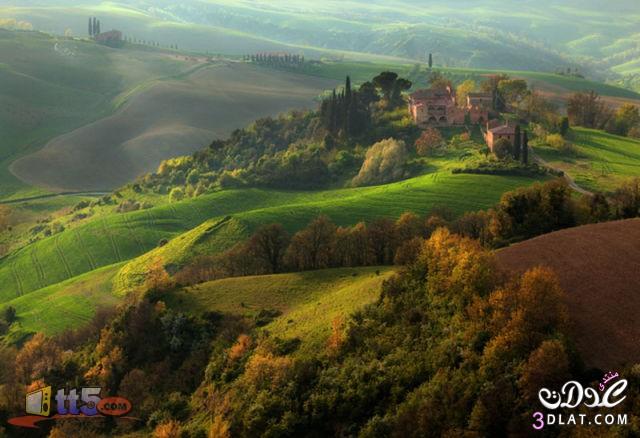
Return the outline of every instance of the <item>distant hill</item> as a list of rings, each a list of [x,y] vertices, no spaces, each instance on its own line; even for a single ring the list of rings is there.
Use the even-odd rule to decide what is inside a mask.
[[[622,364],[637,362],[640,355],[640,326],[637,321],[640,310],[640,225],[640,219],[627,220],[588,225],[555,232],[513,245],[497,252],[500,264],[508,271],[522,272],[529,268],[542,265],[551,267],[557,274],[564,290],[572,324],[571,331],[576,341],[578,349],[587,363],[607,370]]]

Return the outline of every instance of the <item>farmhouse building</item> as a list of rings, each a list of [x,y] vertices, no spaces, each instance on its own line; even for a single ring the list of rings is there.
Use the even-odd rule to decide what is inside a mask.
[[[487,145],[492,152],[494,151],[494,145],[498,140],[503,138],[508,140],[512,146],[515,146],[516,130],[516,125],[511,124],[509,123],[500,125],[496,125],[496,121],[492,121],[487,123],[486,127],[486,131],[483,132],[484,137]],[[522,132],[521,134],[521,141],[522,139]]]
[[[117,30],[111,30],[111,31],[100,33],[94,36],[95,41],[102,44],[114,47],[121,45],[123,41],[122,32]]]
[[[470,124],[482,124],[488,120],[492,101],[491,95],[483,93],[470,93],[467,97],[466,105],[462,108],[457,105],[455,91],[450,87],[417,90],[409,96],[409,111],[415,123],[421,126],[446,126]]]

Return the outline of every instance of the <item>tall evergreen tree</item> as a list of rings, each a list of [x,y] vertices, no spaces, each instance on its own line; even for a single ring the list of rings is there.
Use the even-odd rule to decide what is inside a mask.
[[[433,60],[432,53],[429,53],[428,59],[428,63],[429,69],[431,69],[433,65]]]
[[[92,36],[94,36],[98,33],[96,33],[97,27],[97,18],[95,17],[93,17],[92,24]]]
[[[93,18],[89,17],[88,24],[88,32],[89,36],[92,36],[93,34],[93,30],[92,19]]]
[[[95,30],[96,35],[100,34],[101,32],[100,20],[97,20],[97,28]]]
[[[522,146],[522,142],[520,125],[518,123],[515,127],[514,143],[513,156],[515,160],[520,160]]]
[[[522,163],[524,164],[528,164],[528,135],[526,129],[523,134],[522,145]]]

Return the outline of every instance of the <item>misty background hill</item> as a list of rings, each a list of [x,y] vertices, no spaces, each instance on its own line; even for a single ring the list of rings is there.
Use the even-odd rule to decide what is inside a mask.
[[[374,1],[326,1],[294,0],[281,2],[230,0],[192,0],[188,1],[142,0],[129,2],[63,1],[0,1],[0,17],[27,21],[36,29],[62,33],[68,29],[76,35],[86,35],[86,16],[100,15],[105,29],[118,28],[131,37],[157,41],[161,44],[177,44],[183,49],[214,53],[239,54],[261,51],[298,50],[310,57],[335,56],[363,57],[382,56],[424,61],[430,51],[439,66],[549,71],[570,68],[597,79],[621,80],[640,73],[640,13],[636,1],[568,0],[516,1],[512,0],[422,1],[396,0]]]

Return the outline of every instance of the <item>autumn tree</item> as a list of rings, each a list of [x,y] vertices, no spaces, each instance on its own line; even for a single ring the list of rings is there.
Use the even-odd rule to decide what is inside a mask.
[[[539,347],[530,354],[526,362],[522,368],[521,375],[518,381],[518,386],[526,399],[530,401],[536,401],[541,388],[560,388],[570,377],[570,364],[567,352],[561,341],[553,339],[544,341]]]
[[[429,127],[423,131],[420,136],[415,142],[414,146],[418,155],[423,156],[429,155],[433,151],[438,148],[444,145],[444,140],[439,130],[433,127]]]
[[[623,136],[627,136],[631,130],[631,129],[640,127],[640,112],[637,106],[627,103],[621,106],[616,110],[615,114],[607,128],[608,131]]]
[[[336,234],[336,226],[324,215],[315,219],[304,229],[298,232],[294,235],[288,248],[285,257],[288,264],[294,268],[300,270],[305,270],[326,268],[330,266],[332,249],[334,246],[334,241]]]
[[[260,227],[251,238],[249,242],[249,251],[265,266],[268,273],[276,273],[282,271],[283,258],[290,239],[289,235],[283,227],[279,224],[271,224]]]
[[[394,255],[397,244],[397,237],[395,233],[395,225],[393,221],[387,218],[380,218],[369,224],[367,228],[367,234],[369,245],[373,258],[374,263],[380,265],[389,264],[393,262]]]
[[[44,378],[50,372],[60,363],[60,357],[61,351],[57,344],[51,339],[49,339],[42,333],[38,333],[27,341],[17,355],[15,364],[16,372],[16,376],[21,383],[28,384],[36,380]]]
[[[579,92],[574,94],[568,99],[567,106],[567,113],[571,124],[581,126],[600,129],[604,128],[613,116],[612,110],[601,98],[594,90],[587,92]]]
[[[332,251],[333,264],[337,266],[363,266],[369,263],[370,257],[370,252],[368,244],[367,231],[367,227],[364,222],[360,222],[352,227],[338,227],[336,231],[336,238],[334,242],[334,247]]]

